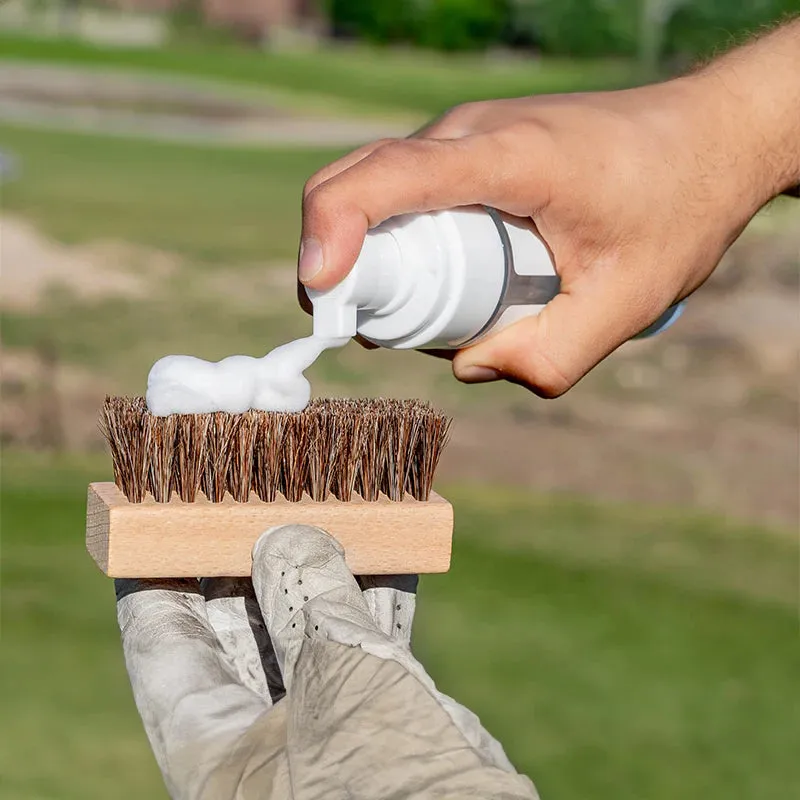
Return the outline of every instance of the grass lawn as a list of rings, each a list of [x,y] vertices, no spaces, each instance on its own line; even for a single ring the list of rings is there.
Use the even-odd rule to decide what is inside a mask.
[[[192,77],[215,79],[315,96],[337,98],[373,109],[412,111],[435,115],[459,102],[530,94],[617,88],[636,82],[635,66],[623,61],[592,61],[513,59],[490,59],[480,56],[449,56],[423,51],[373,50],[367,47],[327,48],[315,52],[271,53],[225,46],[174,45],[163,49],[104,48],[71,40],[41,40],[15,37],[0,34],[0,58],[106,68],[132,68]]]
[[[341,154],[341,150],[218,148],[0,126],[0,148],[15,154],[21,160],[21,177],[3,188],[3,210],[22,213],[55,238],[69,242],[108,238],[157,247],[205,259],[235,263],[294,258],[298,246],[302,189],[305,181],[312,173]]]
[[[796,552],[789,535],[673,513],[591,505],[566,498],[546,498],[484,487],[449,487],[458,515],[453,571],[422,580],[415,647],[443,689],[474,708],[505,745],[516,764],[534,777],[543,796],[565,800],[712,798],[787,798],[800,780],[797,697]],[[3,633],[0,655],[0,706],[11,726],[0,752],[0,784],[4,800],[39,798],[132,798],[164,796],[130,697],[119,651],[111,583],[97,572],[82,549],[85,483],[106,476],[107,463],[96,457],[51,458],[6,451],[2,463]]]
[[[18,179],[2,188],[2,211],[21,215],[58,242],[80,244],[108,240],[155,248],[185,259],[176,275],[154,280],[146,295],[91,298],[60,291],[49,292],[34,308],[4,309],[0,323],[3,342],[7,347],[35,348],[45,341],[57,343],[59,358],[103,373],[107,391],[141,391],[149,366],[166,352],[188,352],[213,360],[237,352],[259,355],[290,338],[310,333],[310,320],[298,309],[293,281],[293,264],[299,239],[301,186],[309,175],[341,154],[339,150],[217,148],[0,126],[0,148],[20,158],[21,170]],[[335,383],[339,392],[358,386],[363,393],[375,376],[382,382],[374,390],[386,393],[409,391],[389,384],[417,362],[413,353],[366,353],[353,345],[322,359],[309,371],[315,387]],[[422,387],[419,391],[453,392],[456,386],[445,364],[432,364],[421,368],[431,381],[440,379],[444,387]],[[136,263],[119,263],[120,270],[139,269]]]
[[[236,351],[259,354],[295,335],[306,335],[311,325],[297,306],[291,275],[277,286],[268,286],[268,271],[277,261],[291,273],[299,239],[301,187],[310,173],[339,155],[340,151],[218,149],[0,126],[0,148],[16,154],[22,164],[20,177],[3,188],[2,211],[20,214],[59,242],[82,243],[109,240],[156,248],[187,259],[177,275],[163,281],[155,280],[146,297],[83,298],[67,292],[52,292],[34,309],[4,310],[1,327],[5,346],[33,347],[56,336],[61,358],[103,370],[108,377],[132,378],[138,390],[150,364],[171,348],[218,358]],[[261,303],[236,304],[229,295],[248,296],[248,285],[263,296]],[[221,297],[206,281],[219,278],[234,285]],[[237,273],[213,278],[214,267],[236,266]],[[135,263],[120,263],[119,269],[138,269]]]

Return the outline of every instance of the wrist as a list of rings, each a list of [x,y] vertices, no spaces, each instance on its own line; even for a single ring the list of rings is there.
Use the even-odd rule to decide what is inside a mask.
[[[760,207],[781,193],[790,191],[800,183],[800,19],[723,56],[684,80],[692,84],[702,104],[701,108],[711,126],[717,128],[723,145],[734,156],[737,167],[748,180],[755,201]]]
[[[735,99],[717,79],[698,73],[653,86],[655,92],[648,102],[648,115],[659,134],[667,144],[665,150],[676,173],[691,181],[691,186],[686,185],[687,212],[698,219],[710,213],[723,223],[725,238],[734,238],[761,207],[779,192],[772,189],[773,180],[765,175],[762,137],[759,126],[746,123],[747,111],[744,105]]]

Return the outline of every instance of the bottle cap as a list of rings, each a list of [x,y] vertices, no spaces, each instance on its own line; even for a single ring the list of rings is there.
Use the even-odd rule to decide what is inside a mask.
[[[326,337],[352,336],[357,333],[380,346],[401,349],[438,346],[451,347],[470,338],[481,329],[497,306],[504,282],[505,261],[503,247],[494,223],[482,208],[475,207],[395,217],[368,232],[353,269],[341,283],[327,291],[305,290],[314,307],[314,335]]]

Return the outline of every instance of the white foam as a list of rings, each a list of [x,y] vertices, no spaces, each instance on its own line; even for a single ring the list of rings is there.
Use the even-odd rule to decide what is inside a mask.
[[[312,336],[293,341],[275,349],[262,358],[239,355],[230,356],[218,362],[210,362],[190,356],[172,355],[162,358],[153,365],[148,376],[146,399],[149,410],[158,417],[172,414],[205,413],[220,411],[242,413],[250,409],[273,411],[294,412],[303,410],[311,398],[311,385],[302,373],[327,349],[344,345],[350,339],[326,339]]]

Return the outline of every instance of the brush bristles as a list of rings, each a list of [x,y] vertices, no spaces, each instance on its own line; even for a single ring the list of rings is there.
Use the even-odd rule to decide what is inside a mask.
[[[295,503],[305,495],[318,502],[333,496],[347,502],[356,494],[371,502],[383,495],[394,501],[402,501],[407,494],[420,501],[430,498],[434,474],[449,434],[451,419],[419,400],[315,400],[301,413],[277,413],[252,411],[239,415],[223,413],[155,417],[148,412],[144,398],[106,397],[100,425],[112,453],[115,483],[131,502],[141,502],[149,492],[156,502],[168,502],[173,491],[185,502],[194,502],[200,492],[213,502],[221,502],[227,492],[237,502],[247,502],[251,492],[268,503],[282,496]]]

